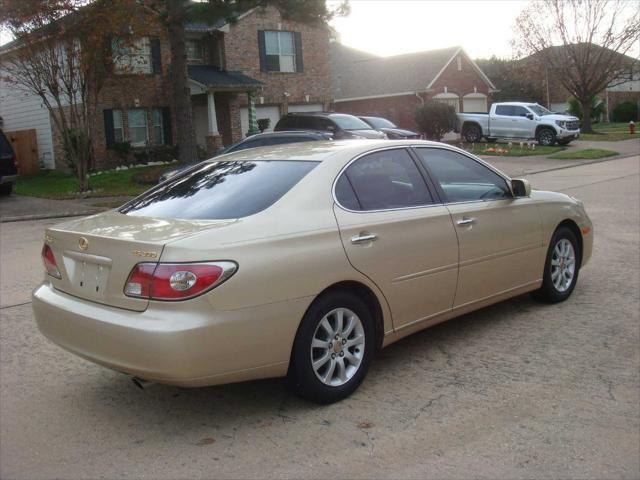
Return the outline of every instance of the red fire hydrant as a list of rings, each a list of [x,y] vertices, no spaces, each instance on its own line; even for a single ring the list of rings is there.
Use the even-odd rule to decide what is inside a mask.
[[[632,119],[629,123],[629,132],[630,134],[634,134],[635,132],[635,124]]]

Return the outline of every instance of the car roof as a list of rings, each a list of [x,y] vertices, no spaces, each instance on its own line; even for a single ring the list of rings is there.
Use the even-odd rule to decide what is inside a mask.
[[[531,102],[500,102],[495,105],[498,106],[502,105],[509,106],[531,106],[538,105],[537,103]]]
[[[348,139],[350,140],[306,142],[254,148],[215,157],[210,161],[248,161],[271,160],[312,161],[320,162],[341,155],[353,157],[378,149],[389,147],[420,146],[438,146],[450,149],[456,148],[443,143],[419,140],[362,140]]]
[[[314,112],[291,112],[286,115],[291,116],[318,116],[322,117],[341,116],[356,116],[351,114],[338,112],[330,112],[316,111]]]
[[[295,130],[287,131],[266,132],[252,135],[243,139],[242,142],[249,140],[255,139],[276,137],[285,136],[303,136],[307,135],[316,136],[323,136],[320,132],[313,131]]]

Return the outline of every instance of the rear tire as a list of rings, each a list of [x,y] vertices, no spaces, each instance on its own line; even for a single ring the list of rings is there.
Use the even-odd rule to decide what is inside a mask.
[[[0,185],[0,196],[7,196],[11,194],[12,193],[13,185],[12,183],[6,183],[8,184],[4,184]]]
[[[351,293],[335,291],[319,297],[309,308],[302,320],[295,338],[287,380],[288,387],[296,394],[308,400],[323,404],[333,403],[347,397],[356,390],[364,378],[372,361],[376,343],[374,323],[371,313],[365,302]]]
[[[553,146],[556,142],[556,133],[550,128],[542,128],[537,135],[537,140],[540,146]]]
[[[482,130],[478,125],[474,124],[470,124],[463,127],[462,131],[462,135],[466,142],[471,143],[477,143],[481,141],[482,137]]]
[[[531,293],[534,299],[547,303],[557,303],[566,300],[572,293],[577,281],[579,272],[581,255],[577,238],[572,230],[567,227],[560,227],[554,232],[548,250],[543,275],[543,283],[541,288]]]

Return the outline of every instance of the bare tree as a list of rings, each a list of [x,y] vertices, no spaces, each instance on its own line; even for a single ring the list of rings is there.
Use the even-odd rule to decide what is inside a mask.
[[[108,72],[107,66],[111,52],[107,42],[113,32],[121,29],[124,20],[131,17],[126,3],[118,0],[111,2],[95,2],[88,11],[84,0],[52,0],[50,1],[8,2],[0,22],[14,34],[16,41],[2,57],[3,80],[19,90],[38,96],[49,112],[53,124],[60,137],[68,165],[78,176],[80,193],[89,190],[88,175],[92,157],[92,142],[95,131],[95,115],[98,98]]]
[[[591,132],[591,104],[592,98],[611,86],[631,79],[634,60],[626,55],[637,43],[640,38],[640,13],[635,2],[620,0],[539,0],[531,3],[517,18],[513,43],[517,58],[527,56],[556,78],[581,104],[583,113],[582,128],[583,132]]]

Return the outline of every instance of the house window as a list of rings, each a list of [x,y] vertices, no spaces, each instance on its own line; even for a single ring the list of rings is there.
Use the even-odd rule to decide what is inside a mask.
[[[296,56],[294,34],[293,32],[279,31],[265,31],[265,38],[266,67],[267,71],[284,72],[296,72]]]
[[[132,40],[117,39],[113,41],[112,48],[114,67],[115,72],[123,74],[131,73],[142,74],[151,74],[153,69],[151,45],[149,37],[143,37]]]
[[[122,110],[113,110],[113,120],[114,136],[114,140],[116,143],[120,143],[124,142],[124,135]]]
[[[202,43],[197,40],[186,40],[185,45],[187,56],[188,61],[203,61],[203,54]]]
[[[146,110],[142,109],[132,109],[127,111],[128,121],[128,140],[132,146],[143,146],[147,144],[149,140],[149,133],[147,125],[147,119]]]
[[[163,119],[162,110],[160,109],[151,109],[151,120],[152,142],[155,145],[162,145],[164,142],[163,134],[164,135]]]

